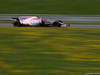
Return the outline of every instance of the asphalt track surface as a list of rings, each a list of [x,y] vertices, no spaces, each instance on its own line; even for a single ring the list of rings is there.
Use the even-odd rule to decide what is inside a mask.
[[[71,24],[70,26],[73,28],[100,28],[100,25],[83,25]],[[13,25],[8,23],[0,23],[0,27],[13,27]]]
[[[79,23],[100,23],[100,15],[62,15],[48,14],[0,14],[0,20],[3,21],[10,21],[12,17],[13,18],[18,18],[20,16],[38,16],[44,19],[45,21],[46,19],[53,20],[60,20],[67,23],[67,22],[71,23],[70,22],[76,23],[74,22]]]

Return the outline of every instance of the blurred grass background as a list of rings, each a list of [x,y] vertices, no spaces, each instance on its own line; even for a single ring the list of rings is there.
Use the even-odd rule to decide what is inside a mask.
[[[31,27],[26,28],[24,27],[20,28],[4,27],[0,27],[0,75],[84,75],[87,73],[99,73],[100,71],[100,54],[99,56],[100,50],[100,29],[96,29],[78,28],[49,28],[39,28],[41,27],[35,28],[29,28]],[[98,0],[0,0],[0,14],[51,14],[80,15],[100,15],[100,9],[99,11],[100,5],[100,1]],[[6,21],[6,23],[10,23],[12,22]],[[0,21],[0,23],[5,23],[2,21]]]
[[[0,75],[84,75],[87,73],[99,73],[100,71],[100,29],[92,29],[84,28],[57,28],[47,27],[49,28],[43,27],[45,28],[37,27],[32,28],[28,27],[29,28],[24,27],[20,28],[4,27],[0,27]]]
[[[100,15],[100,9],[99,11],[100,7],[100,0],[0,0],[0,14],[59,14],[74,15]]]

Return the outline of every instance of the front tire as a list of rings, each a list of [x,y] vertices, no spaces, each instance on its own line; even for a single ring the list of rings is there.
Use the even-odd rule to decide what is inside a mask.
[[[60,26],[59,22],[54,22],[52,27],[60,27]]]

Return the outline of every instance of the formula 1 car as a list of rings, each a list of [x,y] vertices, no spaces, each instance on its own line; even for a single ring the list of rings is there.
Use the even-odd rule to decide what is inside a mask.
[[[20,27],[24,26],[37,27],[70,27],[70,25],[68,25],[61,22],[63,21],[57,20],[42,20],[44,19],[37,17],[39,16],[20,16],[17,18],[12,18],[11,20],[14,27]]]

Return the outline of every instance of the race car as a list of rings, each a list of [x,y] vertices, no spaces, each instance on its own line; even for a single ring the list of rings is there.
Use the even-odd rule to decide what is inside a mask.
[[[63,23],[62,22],[61,20],[44,20],[41,18],[37,16],[20,16],[17,18],[12,18],[11,20],[14,27],[20,27],[24,26],[37,27],[69,27],[71,26]]]

